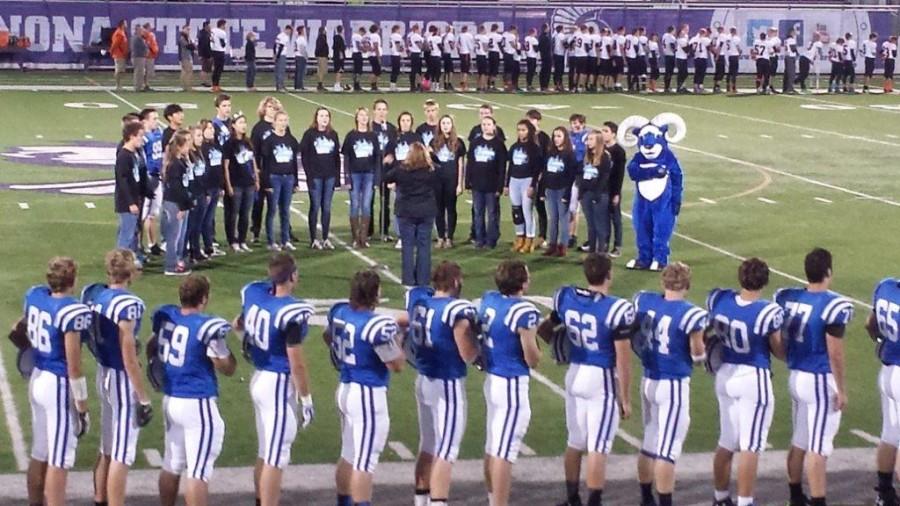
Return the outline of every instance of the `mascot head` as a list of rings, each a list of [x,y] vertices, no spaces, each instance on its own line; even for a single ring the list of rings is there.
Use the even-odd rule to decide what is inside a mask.
[[[623,120],[618,129],[618,142],[625,147],[632,147],[637,146],[641,154],[648,160],[655,160],[663,153],[668,150],[668,143],[678,143],[686,136],[686,125],[684,121],[679,115],[672,113],[662,113],[649,120],[641,116],[630,116]]]

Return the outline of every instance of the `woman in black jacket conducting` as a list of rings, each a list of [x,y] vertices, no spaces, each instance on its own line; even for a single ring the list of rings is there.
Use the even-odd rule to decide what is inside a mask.
[[[437,210],[434,190],[437,176],[433,169],[429,155],[421,142],[415,142],[410,147],[407,157],[385,175],[385,182],[396,184],[397,192],[396,211],[402,243],[402,283],[408,287],[428,285],[431,268],[432,232]]]

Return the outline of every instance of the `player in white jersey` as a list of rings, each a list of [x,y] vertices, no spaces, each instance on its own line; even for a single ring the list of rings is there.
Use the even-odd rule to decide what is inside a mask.
[[[738,451],[737,506],[752,506],[759,456],[764,451],[774,412],[775,399],[772,386],[771,355],[784,359],[781,331],[784,317],[783,311],[777,304],[761,299],[761,291],[769,282],[769,269],[765,262],[757,258],[749,258],[737,269],[741,290],[716,288],[711,291],[707,299],[710,322],[706,342],[708,357],[707,370],[715,376],[715,390],[719,406],[720,434],[713,465],[714,487],[714,506],[734,506],[730,491],[731,472],[734,453]]]
[[[406,37],[406,46],[410,59],[410,91],[417,91],[419,88],[419,76],[422,71],[422,59],[425,42],[420,32],[420,28],[418,24],[414,24],[411,29],[410,33]]]
[[[767,36],[766,32],[760,32],[757,39],[755,39],[751,53],[751,58],[755,60],[756,64],[756,81],[755,79],[757,93],[763,94],[767,94],[770,86],[770,80],[771,76],[770,67],[771,63],[770,58],[770,47],[766,40]]]
[[[566,501],[560,506],[576,506],[582,504],[579,488],[582,456],[587,453],[586,479],[588,490],[587,506],[600,506],[605,484],[607,457],[611,450],[620,419],[628,419],[631,413],[630,392],[630,338],[634,330],[635,313],[633,305],[627,300],[609,295],[612,282],[612,264],[608,256],[591,253],[583,261],[583,271],[588,284],[588,289],[565,285],[555,293],[553,313],[539,327],[538,334],[552,347],[557,363],[570,363],[566,376],[566,423],[568,434],[564,463],[566,486]]]
[[[712,43],[705,28],[701,28],[693,40],[692,47],[694,59],[694,94],[702,94],[704,91],[704,81],[709,62],[710,50]]]
[[[855,93],[855,66],[857,58],[857,47],[856,43],[852,38],[852,34],[848,32],[844,37],[844,43],[842,48],[842,52],[844,83],[844,87],[843,91],[846,93]]]
[[[490,32],[488,35],[488,44],[487,48],[488,56],[488,87],[493,91],[497,91],[496,83],[496,79],[500,71],[500,63],[501,57],[503,36],[499,31],[499,25],[495,23],[490,26]]]
[[[646,28],[642,26],[638,28],[637,53],[638,72],[641,85],[641,90],[645,90],[646,88],[648,61],[648,49],[649,39],[646,33]]]
[[[81,300],[91,308],[93,321],[87,336],[98,362],[96,382],[100,406],[100,446],[94,470],[94,502],[118,506],[125,505],[125,492],[128,469],[134,462],[140,429],[148,424],[152,416],[150,398],[143,384],[137,349],[137,338],[145,307],[143,301],[127,290],[136,273],[133,253],[129,250],[114,250],[106,254],[105,263],[109,284],[95,284],[85,288]]]
[[[724,46],[728,62],[728,76],[727,80],[728,86],[728,91],[735,94],[737,93],[736,82],[739,70],[739,66],[740,58],[743,52],[743,46],[736,27],[731,27]]]
[[[840,37],[828,45],[828,57],[830,64],[830,71],[828,93],[834,93],[839,92],[844,81],[843,63],[843,59],[842,55],[844,39]]]
[[[714,93],[720,93],[722,89],[720,85],[726,74],[727,50],[726,44],[729,37],[725,32],[724,26],[718,26],[716,33],[711,36],[711,47],[715,58],[714,89]]]
[[[600,38],[599,34],[597,34],[594,26],[590,24],[585,40],[587,51],[587,63],[585,85],[584,87],[586,91],[596,91],[597,71],[597,55]]]
[[[9,338],[17,343],[21,353],[29,353],[33,358],[34,367],[30,374],[28,395],[32,417],[32,445],[27,477],[29,503],[33,505],[62,506],[66,503],[66,485],[68,470],[74,465],[77,442],[88,431],[89,423],[87,382],[81,370],[81,333],[90,327],[92,319],[91,310],[72,296],[77,276],[77,265],[73,259],[66,257],[55,257],[49,262],[46,274],[47,284],[34,286],[25,295],[23,316],[15,326]]]
[[[477,83],[477,91],[486,91],[488,86],[489,74],[488,49],[490,44],[490,40],[485,27],[482,25],[478,27],[478,31],[474,38],[474,50],[476,63]]]
[[[469,25],[462,25],[458,39],[458,51],[460,60],[461,88],[464,91],[468,91],[469,80],[469,76],[471,72],[473,53],[475,53],[475,39],[473,35],[469,30]]]
[[[676,39],[675,54],[675,59],[677,71],[676,92],[681,93],[686,93],[687,91],[684,84],[688,76],[688,62],[690,47],[689,25],[683,25]]]
[[[555,91],[559,92],[563,91],[563,74],[565,69],[567,48],[567,37],[562,26],[558,24],[552,37],[553,73],[553,80]]]
[[[782,51],[782,41],[778,35],[778,29],[775,27],[771,27],[768,32],[768,35],[766,41],[768,48],[770,62],[769,73],[770,71],[769,84],[769,91],[776,93],[774,86],[774,78],[777,74],[779,57]]]
[[[864,85],[863,92],[866,93],[869,91],[869,85],[874,74],[875,67],[875,63],[878,53],[878,47],[877,40],[879,35],[875,32],[871,32],[867,40],[862,43],[862,51],[864,58]]]
[[[577,92],[581,86],[583,81],[586,81],[587,63],[587,47],[586,42],[588,34],[586,24],[576,27],[569,40],[570,54],[569,62],[570,70],[570,77],[574,72],[574,78],[573,82],[570,86],[570,91]]]
[[[627,85],[629,93],[638,91],[638,67],[637,60],[638,28],[633,28],[631,33],[624,36],[624,56],[627,67]]]
[[[391,29],[391,33],[389,37],[389,51],[391,63],[390,86],[391,91],[397,91],[397,82],[401,69],[402,58],[406,53],[406,47],[402,36],[400,32],[402,27],[399,25],[393,25]]]
[[[854,308],[851,301],[830,290],[833,277],[831,253],[821,248],[815,248],[805,258],[804,265],[807,281],[806,287],[784,288],[776,292],[775,301],[786,310],[783,332],[787,350],[788,380],[792,404],[792,437],[787,459],[788,482],[790,491],[790,506],[826,506],[826,463],[833,450],[833,441],[839,429],[842,413],[847,403],[847,394],[844,338],[847,326],[853,318]],[[804,474],[809,487],[810,497],[804,497],[802,485]]]
[[[662,52],[664,60],[664,92],[668,93],[671,92],[671,82],[674,72],[676,64],[675,57],[677,45],[677,39],[675,35],[675,27],[670,25],[667,28],[661,39]]]
[[[616,90],[621,89],[621,85],[619,81],[620,76],[625,72],[625,44],[626,38],[624,26],[619,26],[613,36],[613,86]]]
[[[883,89],[885,93],[894,93],[893,85],[895,66],[898,50],[898,37],[893,35],[882,44],[882,56],[884,60],[884,82]]]
[[[445,33],[442,37],[441,44],[443,49],[442,60],[444,73],[443,74],[442,89],[450,91],[454,90],[453,83],[455,79],[454,75],[455,71],[453,59],[453,53],[458,51],[458,38],[452,25],[448,25],[445,29]]]
[[[504,68],[502,72],[506,90],[513,92],[518,91],[518,83],[520,75],[520,64],[518,60],[518,56],[520,51],[520,45],[518,31],[516,27],[512,25],[503,35],[502,41],[503,61]]]
[[[531,28],[525,38],[523,44],[523,48],[526,61],[526,83],[527,91],[534,91],[533,81],[536,73],[539,53],[538,52],[539,41],[537,37],[537,29]]]
[[[381,62],[383,54],[381,33],[379,24],[374,24],[370,26],[369,32],[365,37],[364,45],[368,50],[368,58],[371,70],[371,91],[378,92],[378,80],[381,74],[382,66]]]
[[[799,84],[802,92],[807,91],[807,81],[811,69],[817,66],[817,62],[821,57],[824,46],[822,42],[820,33],[817,31],[813,33],[811,38],[800,55],[799,66],[799,72],[795,82]]]
[[[792,94],[796,93],[794,87],[794,83],[796,79],[796,64],[798,53],[798,43],[796,37],[796,30],[791,28],[783,42],[784,68],[784,72],[782,89],[782,93],[787,93]]]

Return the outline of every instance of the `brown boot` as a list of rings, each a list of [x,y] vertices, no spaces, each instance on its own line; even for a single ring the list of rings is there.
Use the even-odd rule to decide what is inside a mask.
[[[520,253],[531,254],[534,250],[534,240],[531,238],[526,238],[523,244],[519,250]]]
[[[520,252],[525,240],[524,236],[519,235],[521,236],[517,236],[512,245],[510,251],[513,252]]]
[[[359,224],[359,218],[352,217],[350,218],[351,236],[351,247],[357,247],[357,243]]]
[[[551,245],[548,245],[543,254],[543,256],[547,257],[551,257],[556,256],[556,251],[558,247],[558,246],[554,244],[549,244]]]
[[[556,257],[566,257],[567,255],[567,248],[565,245],[561,245],[557,247],[557,248],[554,255]]]
[[[364,249],[369,247],[368,239],[367,239],[369,223],[370,223],[371,219],[367,217],[359,218],[358,229],[358,240],[359,247]]]

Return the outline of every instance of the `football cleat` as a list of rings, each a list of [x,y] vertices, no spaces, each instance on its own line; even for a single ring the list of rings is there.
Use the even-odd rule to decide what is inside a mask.
[[[730,497],[725,499],[716,501],[715,499],[712,506],[735,506],[733,501]]]
[[[653,272],[660,272],[665,266],[654,260],[649,266],[649,270]]]
[[[640,263],[637,259],[631,259],[626,264],[626,269],[631,270],[648,270],[648,265]]]

